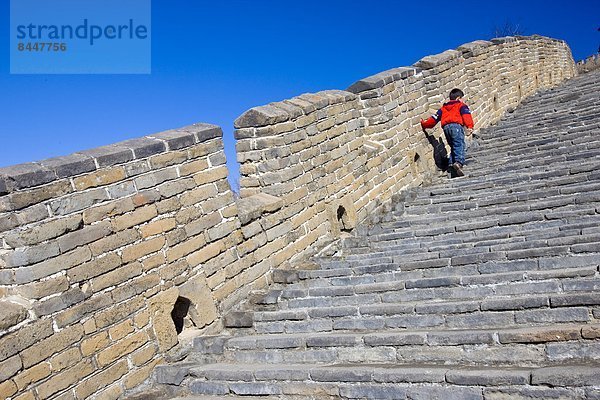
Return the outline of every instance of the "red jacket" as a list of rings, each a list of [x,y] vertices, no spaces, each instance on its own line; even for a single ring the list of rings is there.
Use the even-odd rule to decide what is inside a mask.
[[[457,123],[466,127],[472,129],[474,125],[470,110],[466,104],[459,100],[451,100],[443,105],[437,112],[428,119],[420,122],[423,129],[432,128],[441,120],[442,127],[450,123]]]

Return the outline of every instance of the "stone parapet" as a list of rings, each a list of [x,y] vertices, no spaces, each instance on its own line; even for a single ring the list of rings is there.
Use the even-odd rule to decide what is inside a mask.
[[[576,74],[569,49],[564,42],[540,37],[522,37],[470,43],[438,55],[426,57],[412,66],[392,69],[360,80],[345,90],[328,90],[250,109],[236,120],[237,157],[241,165],[241,198],[236,200],[229,186],[221,129],[214,125],[198,124],[74,154],[0,169],[0,398],[115,398],[147,379],[157,363],[179,351],[182,333],[194,329],[201,333],[216,333],[233,318],[226,315],[252,292],[271,283],[273,271],[297,263],[350,230],[404,190],[423,184],[436,170],[437,155],[443,146],[439,130],[425,136],[418,121],[434,111],[453,86],[462,87],[480,128],[487,127],[536,91],[554,86]]]

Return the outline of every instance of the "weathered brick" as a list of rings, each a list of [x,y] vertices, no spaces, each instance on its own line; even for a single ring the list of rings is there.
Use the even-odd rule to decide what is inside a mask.
[[[111,342],[108,332],[104,331],[89,338],[83,340],[80,346],[83,356],[89,356],[98,352],[103,349],[107,347]]]
[[[91,250],[86,246],[84,246],[46,261],[27,267],[17,269],[14,274],[15,282],[19,284],[28,283],[54,274],[60,271],[67,270],[73,267],[88,261],[91,259]]]
[[[38,244],[44,241],[58,237],[68,232],[70,232],[80,228],[82,221],[81,215],[74,215],[69,217],[53,220],[29,227],[25,230],[19,230],[6,233],[4,237],[8,245],[14,248],[17,247],[30,246]]]
[[[17,393],[18,389],[15,383],[11,380],[6,380],[8,381],[1,382],[0,385],[0,398],[6,399],[11,397],[12,396],[16,393]]]
[[[58,276],[46,280],[18,286],[15,290],[15,292],[28,299],[37,299],[65,291],[69,288],[69,283],[66,276]]]
[[[56,333],[25,350],[21,354],[24,368],[28,368],[48,358],[52,355],[62,351],[71,345],[79,341],[83,336],[83,327],[80,325],[73,325],[73,326]]]
[[[188,237],[194,236],[207,230],[219,224],[223,219],[220,214],[215,212],[207,215],[202,214],[197,218],[186,224],[184,228],[186,233]]]
[[[58,296],[52,297],[43,301],[35,303],[32,309],[35,315],[39,317],[55,313],[59,311],[81,302],[88,297],[79,287],[75,287],[69,289]]]
[[[27,319],[28,315],[27,309],[23,305],[15,303],[8,301],[0,301],[0,330],[6,330],[10,328]]]
[[[140,229],[143,239],[148,237],[167,232],[173,229],[177,226],[177,221],[173,218],[166,218],[164,219],[160,219],[142,226],[141,225]]]
[[[204,184],[215,182],[221,179],[227,178],[228,171],[226,167],[222,166],[217,168],[199,172],[193,176],[195,181],[197,185],[206,185]]]
[[[122,322],[117,325],[110,328],[109,331],[110,338],[114,341],[118,340],[124,337],[130,333],[134,331],[133,324],[133,320],[127,320]]]
[[[129,336],[117,342],[111,346],[100,352],[97,356],[98,363],[102,366],[108,365],[120,358],[125,356],[147,343],[149,339],[147,334],[142,331]]]
[[[112,232],[110,221],[104,221],[93,225],[83,227],[83,228],[60,237],[58,241],[59,246],[62,253],[65,253],[75,248],[98,240],[108,235]]]
[[[51,366],[53,372],[57,372],[74,365],[83,359],[80,351],[78,347],[73,347],[50,358],[49,362]]]
[[[493,386],[516,385],[525,385],[529,384],[530,378],[530,370],[481,370],[451,369],[446,374],[446,381],[454,384],[468,386]]]
[[[46,399],[56,393],[73,385],[85,377],[89,375],[95,370],[91,360],[85,359],[76,365],[60,373],[53,376],[48,380],[38,386],[36,390],[40,399]]]
[[[531,382],[534,385],[543,385],[564,387],[573,386],[577,387],[586,386],[596,386],[600,385],[600,375],[597,367],[579,366],[569,366],[569,368],[559,367],[554,367],[542,368],[532,371]]]
[[[133,194],[137,193],[137,190],[133,182],[134,181],[123,181],[125,182],[118,183],[110,186],[106,188],[109,195],[112,199],[117,199],[122,198],[133,195]]]
[[[217,195],[218,191],[217,187],[213,184],[206,184],[188,191],[181,195],[180,201],[183,206],[189,206],[200,203],[204,201]]]
[[[134,210],[135,206],[132,198],[126,198],[122,199],[116,200],[101,205],[85,209],[83,213],[83,220],[85,224],[91,224],[102,220],[106,218],[117,216]]]
[[[199,250],[189,254],[186,259],[191,267],[198,265],[205,262],[218,255],[222,252],[227,248],[225,241],[221,240],[216,242],[211,243],[203,247]]]
[[[533,328],[526,328],[511,330],[500,331],[498,335],[500,343],[538,343],[559,341],[572,340],[577,340],[581,337],[580,328],[578,327],[566,327],[562,328],[544,327],[537,327]]]
[[[94,256],[98,256],[104,254],[122,247],[126,245],[131,244],[140,239],[141,236],[137,229],[128,229],[108,236],[93,243],[90,243],[89,246]]]
[[[150,344],[134,352],[130,357],[134,365],[140,366],[146,363],[152,359],[157,353],[157,349],[154,344]]]
[[[106,190],[102,188],[94,189],[94,190],[77,193],[60,198],[51,202],[50,207],[52,211],[55,215],[65,215],[84,210],[89,208],[98,203],[109,200]]]
[[[8,267],[19,267],[34,264],[56,256],[60,254],[59,245],[55,242],[49,242],[49,243],[28,247],[19,248],[10,252],[2,257]]]
[[[18,331],[7,334],[0,338],[0,361],[4,360],[20,352],[43,339],[53,334],[52,321],[48,319],[35,321],[30,324],[20,328]]]
[[[153,188],[164,182],[178,178],[177,177],[177,167],[171,167],[161,170],[157,171],[153,171],[147,174],[142,175],[135,179],[136,188],[140,189]]]
[[[190,238],[186,241],[175,246],[171,248],[167,251],[167,261],[171,263],[176,261],[185,256],[196,251],[203,249],[206,244],[206,241],[203,236],[198,236]]]
[[[111,286],[121,284],[134,277],[142,274],[142,265],[138,262],[133,262],[133,263],[125,265],[107,273],[92,279],[90,282],[94,292],[97,292]]]
[[[10,199],[11,208],[15,210],[19,210],[32,205],[37,204],[50,199],[57,198],[70,193],[73,192],[70,182],[67,180],[62,180],[37,188],[27,191],[22,191],[11,194]]]
[[[108,368],[86,379],[75,388],[75,392],[78,398],[84,399],[104,388],[108,386],[122,377],[128,372],[127,360],[121,360]]]
[[[152,219],[156,217],[158,213],[155,205],[149,205],[140,208],[134,211],[115,218],[113,221],[113,227],[115,231],[121,231],[125,229],[130,228],[136,225],[139,225]]]
[[[144,307],[144,298],[135,298],[130,301],[120,304],[112,306],[96,314],[94,318],[99,329],[112,325],[132,315]]]
[[[131,389],[136,387],[140,385],[149,378],[160,361],[159,359],[148,364],[137,370],[130,373],[124,378],[124,382],[126,389]]]
[[[179,171],[181,176],[188,176],[207,169],[209,168],[208,161],[205,159],[198,159],[200,160],[195,160],[188,163],[183,164],[179,167]]]
[[[150,254],[158,251],[163,248],[166,241],[165,236],[161,236],[151,239],[147,239],[137,244],[126,247],[123,249],[122,258],[124,263],[130,262],[141,258]]]
[[[19,390],[22,390],[31,384],[40,381],[46,377],[50,376],[51,372],[50,364],[46,362],[42,362],[34,366],[19,373],[14,379],[15,383],[16,383]]]
[[[14,376],[17,372],[21,370],[22,364],[20,357],[17,354],[1,362],[0,363],[0,382],[6,381]]]
[[[80,191],[90,188],[101,186],[105,186],[109,184],[117,182],[126,178],[126,174],[125,169],[121,166],[115,167],[101,170],[79,177],[73,179],[74,184],[76,189]]]
[[[72,268],[67,271],[67,275],[72,283],[84,281],[112,270],[122,264],[121,257],[114,253],[110,253],[102,257],[94,259],[94,260]]]
[[[63,328],[75,322],[79,322],[84,318],[92,314],[109,306],[114,302],[110,294],[111,293],[102,293],[73,306],[70,307],[54,316],[56,323],[59,328]]]

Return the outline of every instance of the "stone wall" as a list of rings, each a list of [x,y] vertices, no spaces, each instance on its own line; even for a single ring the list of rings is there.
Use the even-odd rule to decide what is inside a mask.
[[[427,137],[420,129],[418,120],[435,111],[450,89],[457,85],[465,90],[479,128],[490,125],[534,91],[554,86],[576,74],[570,52],[564,42],[538,37],[474,42],[436,56],[426,57],[411,67],[393,69],[358,81],[346,91],[335,90],[309,94],[249,110],[235,121],[238,156],[241,166],[241,199],[235,200],[228,184],[221,128],[212,125],[198,124],[67,156],[0,169],[0,399],[115,399],[148,378],[155,365],[176,352],[178,342],[187,331],[215,332],[228,322],[239,323],[229,311],[253,290],[269,284],[273,270],[293,266],[355,226],[403,190],[420,184],[436,171],[435,155],[444,153],[438,133]]]
[[[327,91],[309,94],[251,109],[235,120],[238,160],[241,164],[241,196],[263,193],[281,197],[285,205],[298,207],[308,219],[302,226],[292,223],[292,229],[308,235],[320,231],[315,241],[322,242],[344,229],[352,228],[355,220],[362,220],[403,190],[421,184],[441,163],[440,157],[446,150],[440,138],[441,129],[437,128],[431,136],[423,134],[418,121],[434,113],[447,98],[449,91],[456,86],[463,89],[476,121],[476,129],[484,128],[498,121],[504,113],[515,108],[523,99],[541,89],[552,87],[575,75],[574,63],[569,48],[564,42],[541,37],[508,37],[491,41],[476,41],[438,55],[425,57],[412,66],[392,69],[356,82],[345,91]],[[295,249],[302,253],[303,245]]]

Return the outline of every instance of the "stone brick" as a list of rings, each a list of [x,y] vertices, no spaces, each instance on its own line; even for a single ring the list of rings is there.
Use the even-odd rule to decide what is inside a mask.
[[[53,372],[57,372],[74,365],[83,359],[80,351],[78,347],[74,347],[69,349],[54,356],[49,360],[50,365]]]
[[[158,213],[155,205],[149,205],[140,208],[130,213],[120,216],[116,217],[113,221],[113,227],[115,231],[121,231],[134,226],[139,225],[152,219],[156,217]]]
[[[197,328],[202,328],[208,325],[217,319],[218,315],[218,312],[215,300],[213,298],[212,293],[206,282],[206,278],[202,273],[193,278],[188,280],[188,282],[180,288],[180,295],[190,300],[191,304],[188,313],[191,320]]]
[[[37,299],[45,297],[65,291],[69,288],[69,283],[66,276],[61,276],[56,277],[33,283],[21,285],[14,289],[15,293],[20,295],[28,299]]]
[[[600,385],[600,372],[597,367],[581,366],[570,366],[567,368],[562,367],[554,367],[542,368],[532,371],[531,382],[534,385],[545,385],[562,387],[573,386],[577,387],[586,386],[596,386]]]
[[[466,386],[493,386],[516,385],[525,385],[529,384],[530,378],[530,370],[477,370],[451,369],[446,374],[446,381],[454,384]]]
[[[80,191],[90,188],[101,186],[105,186],[122,180],[126,178],[125,168],[121,167],[115,167],[101,170],[73,179],[74,184],[76,189]]]
[[[108,235],[112,232],[111,226],[109,221],[105,221],[89,226],[85,226],[81,229],[62,236],[57,240],[62,253],[65,253],[75,248],[98,240]]]
[[[158,251],[164,247],[166,240],[164,236],[160,236],[152,239],[147,239],[137,244],[126,247],[123,249],[122,256],[123,262],[127,263],[128,262],[134,261]]]
[[[134,210],[135,206],[131,198],[126,198],[122,199],[116,200],[104,204],[86,209],[83,213],[83,220],[85,224],[91,224],[102,220],[106,218],[117,216]]]
[[[80,303],[70,307],[54,316],[56,323],[59,328],[63,328],[75,322],[78,322],[89,315],[107,307],[114,302],[109,292],[104,294],[97,295]]]
[[[90,374],[95,370],[91,360],[83,360],[83,361],[72,367],[60,373],[53,376],[48,380],[38,386],[36,390],[40,399],[46,399],[54,394],[71,386]]]
[[[366,385],[362,385],[360,386],[340,386],[339,393],[343,398],[354,399],[402,399],[406,398],[407,389],[403,387],[384,386]]]
[[[65,215],[84,210],[89,208],[98,203],[109,200],[107,192],[103,188],[99,188],[93,190],[77,193],[60,198],[51,202],[50,207],[52,211],[55,215]]]
[[[53,334],[52,321],[48,319],[44,320],[38,320],[21,328],[16,332],[9,333],[0,338],[0,361],[4,360],[20,352],[43,339]]]
[[[194,220],[186,224],[184,228],[186,233],[188,237],[194,236],[207,230],[221,223],[223,219],[218,212],[214,212],[207,215],[202,215]]]
[[[75,266],[83,263],[91,259],[91,254],[90,249],[86,246],[75,249],[70,252],[40,263],[27,267],[17,269],[14,274],[15,282],[20,284],[27,283],[52,275],[60,271],[66,270]]]
[[[48,243],[29,247],[19,248],[10,252],[2,257],[8,267],[19,267],[34,264],[56,256],[60,254],[58,243],[52,242]]]
[[[208,170],[199,172],[193,175],[194,180],[199,186],[215,182],[219,180],[227,178],[228,172],[227,168],[224,166]]]
[[[105,348],[111,343],[111,339],[109,337],[108,332],[104,331],[89,338],[83,340],[80,346],[82,354],[86,357],[96,353]]]
[[[600,339],[600,326],[596,325],[594,326],[589,326],[582,328],[582,337],[586,339]]]
[[[1,362],[0,363],[0,382],[6,381],[14,376],[17,372],[21,370],[22,366],[21,360],[19,356],[15,355]]]
[[[138,262],[134,262],[126,265],[92,279],[90,282],[92,288],[95,293],[109,287],[123,283],[134,277],[142,274],[142,265]]]
[[[13,302],[5,301],[0,301],[0,330],[6,330],[27,319],[28,313],[26,308],[19,304]]]
[[[136,229],[128,229],[108,236],[93,243],[90,243],[89,246],[94,256],[98,256],[120,248],[126,245],[131,244],[140,239],[142,237]]]
[[[178,341],[177,334],[171,315],[172,310],[179,295],[179,290],[175,287],[158,294],[149,299],[149,307],[151,311],[151,317],[153,329],[157,340],[160,352],[163,352],[171,348],[176,345]]]
[[[124,380],[125,388],[128,389],[132,389],[140,385],[149,378],[152,374],[156,366],[161,360],[156,360],[152,362],[135,371],[133,371],[126,376]]]
[[[84,281],[113,270],[122,264],[121,258],[116,253],[111,253],[102,257],[94,259],[94,260],[72,268],[67,271],[67,276],[72,283]]]
[[[74,215],[69,217],[57,219],[27,228],[27,230],[19,230],[6,233],[4,237],[8,245],[14,248],[19,247],[36,245],[44,241],[58,237],[68,232],[70,232],[80,228],[82,221],[81,215]]]
[[[208,160],[204,159],[199,159],[183,164],[179,166],[179,170],[180,176],[188,176],[208,169],[209,167]]]
[[[117,325],[110,328],[109,331],[110,338],[114,341],[121,339],[126,336],[134,330],[133,324],[133,320],[125,320]]]
[[[94,375],[77,385],[75,392],[78,398],[84,399],[104,388],[108,386],[122,377],[128,372],[127,360],[122,360],[102,371]]]
[[[120,304],[112,306],[100,312],[95,314],[94,318],[99,329],[112,325],[132,315],[140,310],[144,307],[144,298],[135,298],[130,301]]]
[[[213,197],[217,195],[218,191],[217,187],[213,184],[206,184],[190,190],[182,194],[180,199],[182,206],[189,206],[194,205]]]
[[[86,299],[86,298],[90,296],[85,293],[78,287],[74,287],[69,289],[58,296],[52,297],[43,301],[34,303],[34,305],[32,309],[35,315],[39,317],[52,314],[65,309],[71,306],[79,303]]]
[[[200,250],[190,254],[186,258],[186,259],[190,266],[193,267],[205,262],[218,255],[226,249],[225,241],[221,240],[216,242],[211,243],[201,248]]]
[[[28,368],[38,363],[47,359],[54,354],[62,351],[83,338],[83,327],[80,325],[73,325],[73,326],[56,333],[25,350],[21,354],[24,368]]]
[[[135,179],[135,184],[138,189],[152,188],[164,182],[178,178],[176,167],[171,167],[158,171],[154,171],[147,174],[142,175]]]
[[[157,348],[155,344],[150,344],[142,348],[133,353],[130,357],[131,360],[135,366],[140,366],[146,363],[152,359],[157,353]]]
[[[49,376],[50,376],[51,372],[50,364],[46,362],[36,364],[36,365],[19,373],[14,379],[15,383],[16,383],[19,390],[22,390],[27,387],[31,384],[40,381]]]
[[[149,162],[153,169],[160,169],[174,165],[181,164],[187,160],[187,151],[169,151],[169,152],[150,157]]]
[[[132,352],[147,343],[149,339],[147,334],[142,331],[131,335],[119,341],[97,354],[97,360],[100,366],[104,366],[108,365]]]
[[[140,229],[143,239],[148,237],[167,232],[175,228],[177,224],[175,218],[164,218],[166,219],[161,219],[142,226],[141,225]]]
[[[544,327],[537,327],[535,328],[527,328],[511,330],[501,331],[498,333],[499,341],[504,344],[509,343],[539,343],[572,340],[577,340],[581,337],[580,328],[578,327],[566,327],[562,328]]]
[[[196,236],[167,250],[167,262],[174,262],[189,254],[190,254],[199,250],[202,251],[206,243],[204,236]]]
[[[14,400],[36,400],[33,391],[29,391],[14,397]]]
[[[6,380],[8,381],[0,382],[0,398],[7,399],[14,395],[16,392],[17,394],[18,389],[15,383],[11,380]]]
[[[47,200],[60,197],[73,192],[70,182],[67,180],[61,180],[44,186],[27,191],[22,191],[11,194],[10,199],[11,208],[15,210],[19,210],[32,205],[37,204]]]

